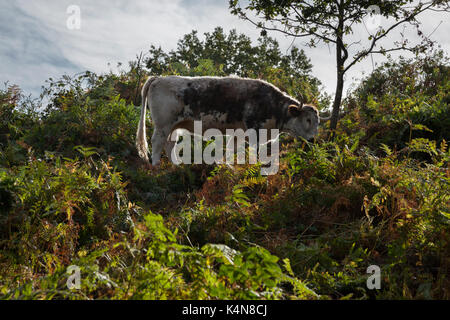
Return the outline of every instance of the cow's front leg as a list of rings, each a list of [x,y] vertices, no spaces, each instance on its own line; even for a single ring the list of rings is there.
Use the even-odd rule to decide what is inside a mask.
[[[171,161],[173,163],[175,159],[173,159],[172,154],[172,150],[174,149],[176,142],[169,139],[169,140],[166,141],[165,146],[165,152],[170,162]]]
[[[155,129],[155,130],[151,139],[152,143],[152,165],[157,167],[160,163],[161,153],[167,139],[168,133],[164,130],[159,129]]]

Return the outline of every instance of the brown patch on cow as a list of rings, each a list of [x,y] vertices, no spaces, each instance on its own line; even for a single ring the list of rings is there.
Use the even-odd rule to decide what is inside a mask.
[[[178,129],[185,129],[191,132],[194,132],[194,121],[192,120],[185,120],[178,123],[172,128],[172,132]]]
[[[267,130],[271,129],[275,129],[276,128],[277,122],[275,118],[270,118],[272,119],[267,119],[262,125],[262,129],[267,129]]]

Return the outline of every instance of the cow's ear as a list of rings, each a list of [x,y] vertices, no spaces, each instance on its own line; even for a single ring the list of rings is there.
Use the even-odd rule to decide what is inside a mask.
[[[288,112],[291,116],[296,117],[300,116],[301,112],[301,108],[299,106],[295,105],[289,105],[288,110]]]

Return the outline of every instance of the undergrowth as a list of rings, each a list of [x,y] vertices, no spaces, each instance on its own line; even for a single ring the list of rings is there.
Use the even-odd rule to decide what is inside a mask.
[[[0,91],[0,296],[4,299],[390,299],[450,299],[450,243],[450,179],[448,138],[448,66],[438,64],[439,56],[432,60],[404,61],[383,66],[361,84],[346,101],[344,114],[334,141],[328,141],[325,125],[313,143],[282,136],[280,166],[277,175],[261,176],[260,165],[171,165],[165,158],[159,170],[145,168],[133,145],[139,112],[129,88],[137,81],[135,72],[97,76],[91,73],[49,81],[45,91],[50,103],[44,108],[24,98],[17,87],[9,86]],[[411,78],[397,79],[395,85],[380,88],[378,79],[390,79],[389,74],[420,67],[428,73],[419,84]],[[367,286],[367,268],[372,265],[381,267],[381,289],[371,291]],[[81,272],[81,288],[68,290],[69,266],[78,266]],[[149,118],[147,135],[151,135],[152,124]],[[389,90],[394,87],[403,88],[401,92]]]

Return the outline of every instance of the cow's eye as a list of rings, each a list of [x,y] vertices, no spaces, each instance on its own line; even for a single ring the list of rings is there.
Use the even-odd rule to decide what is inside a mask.
[[[308,124],[311,125],[311,119],[307,119]]]

